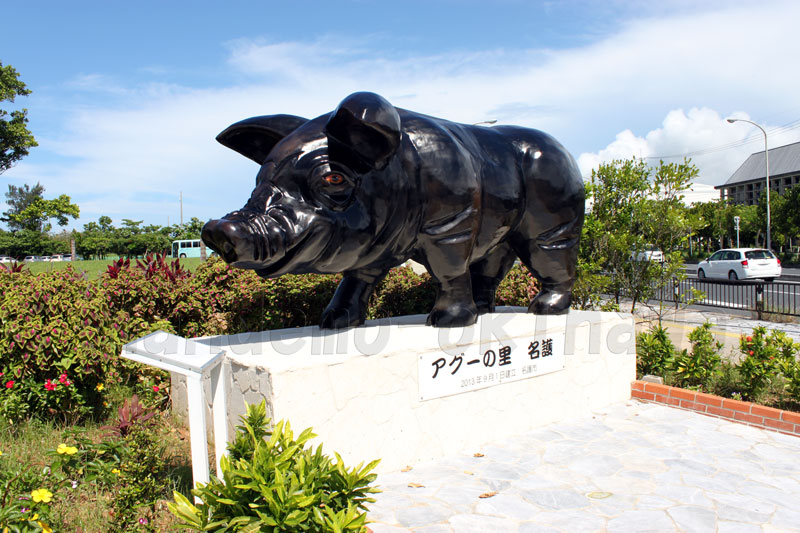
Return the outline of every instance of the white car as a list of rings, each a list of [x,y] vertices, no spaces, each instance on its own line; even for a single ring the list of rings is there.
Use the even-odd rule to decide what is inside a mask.
[[[64,256],[60,254],[55,254],[57,255],[52,255],[49,260],[52,262],[59,262],[64,261]]]
[[[10,263],[15,262],[15,259],[11,257],[7,256],[0,256],[0,263]]]
[[[652,245],[647,245],[644,250],[637,253],[632,253],[632,259],[636,261],[646,261],[659,262],[663,263],[665,259],[662,251],[656,247]]]
[[[716,252],[707,259],[698,263],[697,275],[699,279],[710,278],[734,280],[745,279],[763,279],[769,283],[780,276],[782,271],[780,261],[770,250],[755,248],[735,248],[733,249],[723,249]]]
[[[31,256],[27,256],[24,258],[24,262],[36,262],[41,261],[41,258],[37,256],[33,255],[29,255]]]

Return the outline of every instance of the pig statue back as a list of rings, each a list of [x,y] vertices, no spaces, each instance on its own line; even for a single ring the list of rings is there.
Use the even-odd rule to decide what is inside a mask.
[[[584,211],[584,186],[573,158],[555,139],[537,130],[513,126],[488,127],[460,124],[396,108],[376,93],[360,92],[346,97],[333,112],[310,120],[290,115],[271,115],[249,118],[230,126],[217,137],[218,141],[261,165],[252,195],[242,208],[203,226],[202,239],[228,263],[270,278],[288,273],[343,273],[343,278],[322,316],[322,328],[344,328],[364,323],[370,294],[390,269],[410,259],[425,265],[439,289],[427,323],[441,328],[473,324],[480,313],[493,312],[496,288],[518,257],[541,283],[541,289],[529,306],[529,312],[540,314],[566,313],[570,306]]]

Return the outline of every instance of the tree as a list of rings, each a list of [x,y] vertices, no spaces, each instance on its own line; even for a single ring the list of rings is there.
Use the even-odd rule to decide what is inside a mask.
[[[177,224],[170,227],[170,237],[174,240],[199,239],[204,225],[204,222],[193,216],[189,221],[183,224]]]
[[[113,246],[113,241],[115,230],[110,217],[106,216],[100,216],[97,223],[91,222],[83,225],[84,231],[80,233],[76,243],[78,253],[88,258],[104,259],[106,254],[110,252]]]
[[[2,221],[7,223],[8,227],[12,231],[27,229],[34,231],[41,231],[42,221],[35,220],[24,223],[17,222],[12,216],[18,215],[24,211],[37,200],[42,198],[45,189],[41,184],[37,183],[32,189],[26,183],[23,187],[19,187],[12,185],[8,186],[8,191],[5,195],[9,210],[3,213]]]
[[[587,215],[580,256],[579,273],[585,278],[608,274],[607,288],[614,294],[617,302],[622,294],[632,298],[632,312],[638,302],[648,300],[657,288],[662,288],[673,279],[682,275],[681,251],[691,232],[691,218],[683,204],[683,193],[698,173],[698,169],[687,160],[680,164],[660,162],[656,167],[648,166],[644,161],[632,159],[604,164],[592,173],[591,183],[588,189],[592,202],[591,212]],[[667,260],[663,265],[656,262],[633,260],[649,246],[655,246],[665,253]]]
[[[10,113],[0,108],[0,174],[6,171],[17,161],[29,153],[29,148],[38,146],[32,134],[27,128],[27,108],[10,111]],[[14,102],[16,96],[24,96],[30,94],[24,83],[20,81],[16,70],[10,65],[3,66],[0,61],[0,101]]]
[[[72,204],[69,195],[62,195],[52,200],[46,200],[40,197],[36,199],[18,213],[7,213],[8,222],[9,226],[13,225],[23,229],[40,233],[45,233],[51,231],[52,227],[48,220],[55,219],[59,226],[65,226],[71,218],[78,218],[80,214],[80,208],[76,204]]]

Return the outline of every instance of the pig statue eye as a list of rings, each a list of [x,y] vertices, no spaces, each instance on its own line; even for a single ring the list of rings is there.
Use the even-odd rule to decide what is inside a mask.
[[[327,184],[332,185],[340,185],[345,182],[345,178],[341,174],[337,173],[331,173],[326,175],[322,178]]]
[[[312,176],[317,175],[314,179],[318,185],[316,188],[321,201],[330,208],[338,211],[346,208],[349,203],[355,188],[355,184],[348,174],[338,169],[332,169],[326,165],[317,167],[313,172]]]

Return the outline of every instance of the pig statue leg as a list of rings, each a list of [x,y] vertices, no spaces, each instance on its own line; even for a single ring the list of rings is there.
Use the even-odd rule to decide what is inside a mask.
[[[513,265],[517,255],[506,243],[499,245],[484,258],[470,266],[470,270],[473,298],[479,314],[495,312],[495,294],[499,285]]]
[[[345,272],[342,280],[339,284],[334,295],[322,315],[320,327],[324,329],[342,329],[363,324],[366,318],[367,309],[370,296],[377,285],[385,276],[387,270],[361,270]]]
[[[438,284],[437,294],[434,306],[427,318],[427,324],[437,327],[458,327],[471,325],[477,321],[478,311],[472,296],[471,278],[467,262],[471,242],[444,243],[438,242],[435,246],[425,247],[425,258],[424,263],[432,277]]]
[[[537,238],[523,241],[516,241],[513,245],[521,260],[541,283],[541,289],[529,306],[528,311],[535,314],[562,314],[568,312],[571,304],[571,291],[577,276],[576,270],[580,232],[584,215],[580,214],[573,220],[542,232]]]

